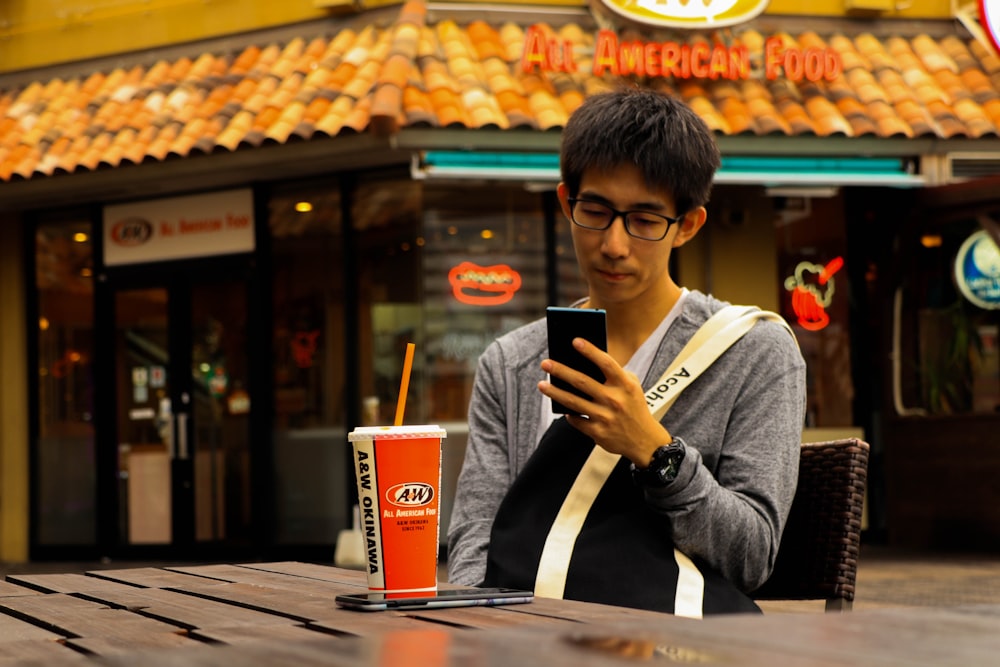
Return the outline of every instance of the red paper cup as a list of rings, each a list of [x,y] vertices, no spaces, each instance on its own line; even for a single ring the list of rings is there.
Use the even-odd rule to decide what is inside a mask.
[[[433,591],[437,589],[437,561],[440,525],[439,501],[440,495],[442,440],[446,434],[438,425],[359,427],[347,436],[353,446],[368,586],[372,591]]]

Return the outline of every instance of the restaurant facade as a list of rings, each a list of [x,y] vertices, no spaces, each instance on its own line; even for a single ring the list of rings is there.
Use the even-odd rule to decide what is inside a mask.
[[[781,313],[794,328],[808,365],[807,440],[857,435],[874,447],[865,525],[870,539],[921,548],[996,549],[1000,544],[1000,508],[991,502],[1000,461],[1000,314],[1000,194],[1000,58],[976,7],[948,17],[895,20],[878,8],[827,16],[772,15],[764,2],[718,2],[696,15],[605,2],[558,6],[429,4],[415,0],[208,40],[0,74],[0,490],[0,559],[273,557],[332,558],[338,534],[352,524],[353,480],[345,435],[356,426],[392,420],[406,342],[416,346],[405,421],[445,426],[443,526],[465,444],[467,405],[477,357],[493,338],[585,293],[576,271],[569,226],[557,206],[559,130],[584,97],[622,85],[658,88],[682,96],[716,133],[723,155],[704,230],[672,260],[678,282],[737,303],[752,303]]]

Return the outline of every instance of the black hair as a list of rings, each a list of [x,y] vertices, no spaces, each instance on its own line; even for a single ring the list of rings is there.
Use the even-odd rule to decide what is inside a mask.
[[[708,203],[714,174],[720,165],[720,154],[711,131],[702,119],[680,99],[664,93],[646,89],[624,88],[617,91],[597,94],[589,97],[573,112],[562,133],[560,161],[562,179],[572,197],[577,195],[585,172],[592,169],[611,170],[623,164],[634,164],[640,169],[650,190],[669,192],[677,208],[677,216]]]

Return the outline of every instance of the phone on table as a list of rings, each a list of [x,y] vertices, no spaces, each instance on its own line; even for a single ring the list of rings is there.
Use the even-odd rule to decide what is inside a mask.
[[[472,606],[493,606],[528,603],[533,601],[533,592],[507,588],[462,588],[427,592],[374,592],[336,595],[335,602],[342,607],[365,611],[424,609]]]
[[[584,373],[602,384],[606,379],[596,364],[585,357],[572,346],[572,340],[577,337],[584,338],[602,350],[607,351],[606,311],[602,309],[592,309],[561,307],[548,307],[546,311],[549,354],[549,358]],[[587,395],[558,378],[551,377],[552,384],[559,388],[589,399]],[[552,412],[558,414],[579,414],[552,400]]]

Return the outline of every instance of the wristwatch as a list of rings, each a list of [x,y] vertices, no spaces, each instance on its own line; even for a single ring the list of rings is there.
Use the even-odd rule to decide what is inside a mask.
[[[669,444],[659,447],[653,454],[649,466],[645,468],[639,468],[632,462],[631,471],[634,483],[642,488],[662,488],[667,486],[676,479],[685,454],[685,444],[681,438],[676,437]]]

